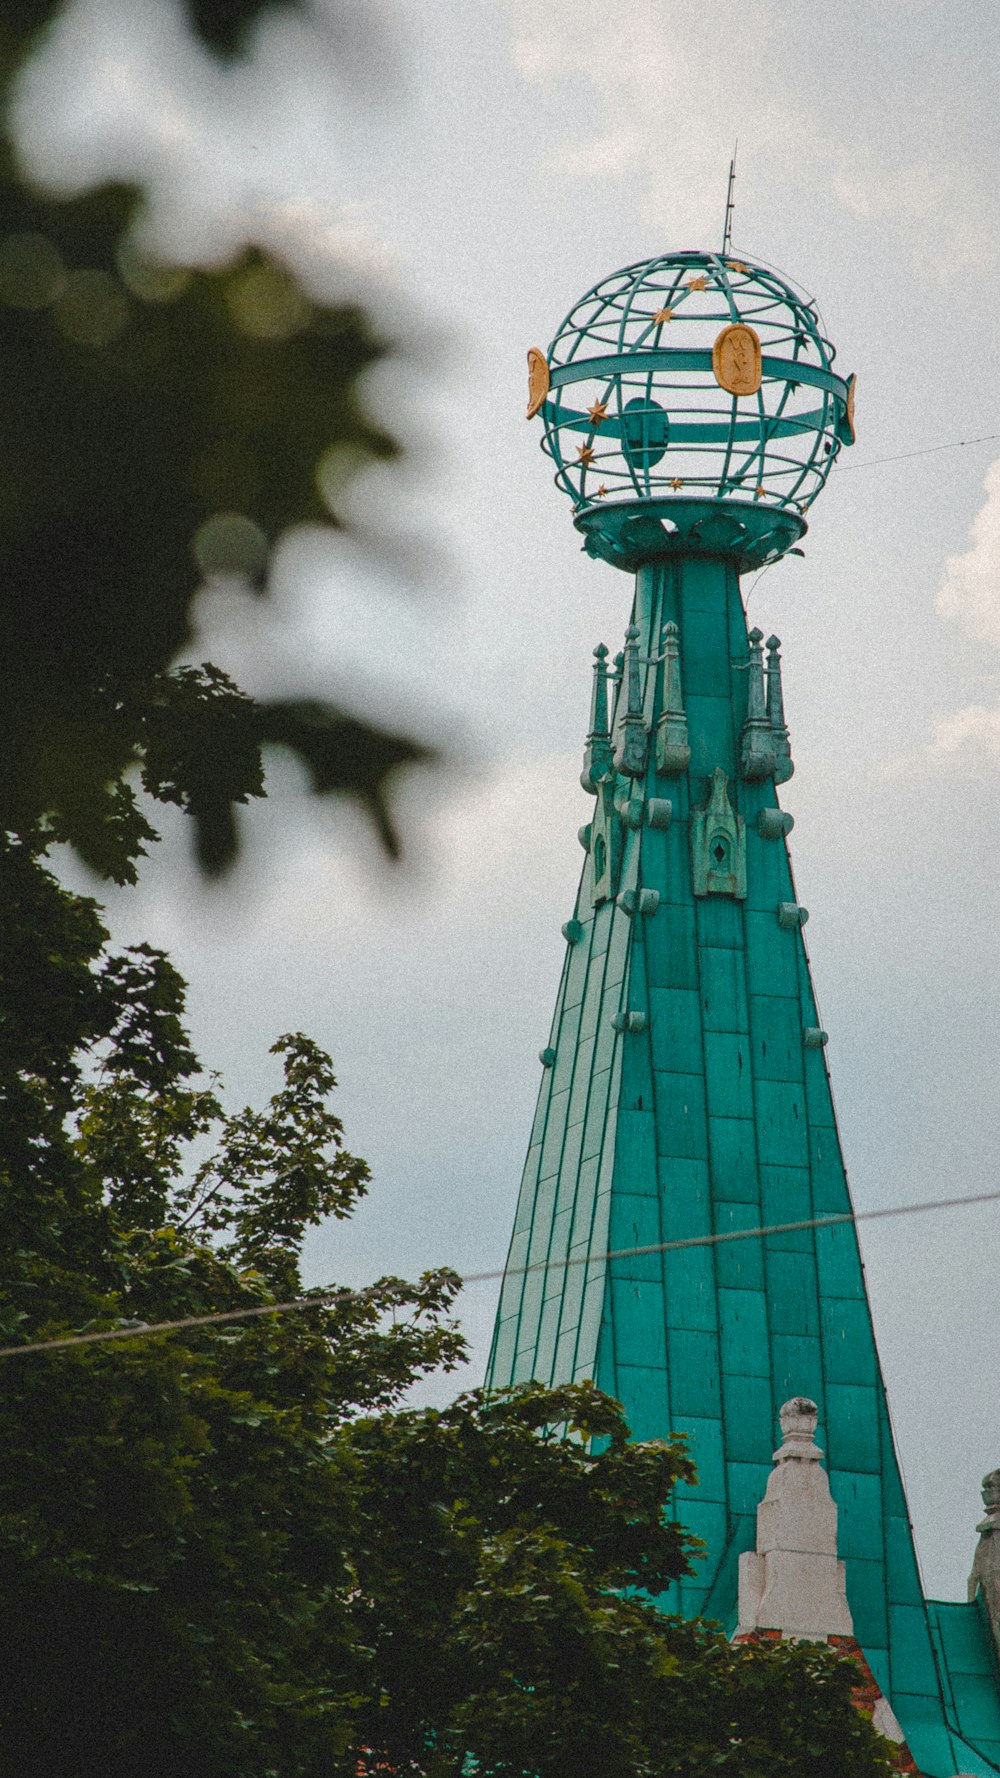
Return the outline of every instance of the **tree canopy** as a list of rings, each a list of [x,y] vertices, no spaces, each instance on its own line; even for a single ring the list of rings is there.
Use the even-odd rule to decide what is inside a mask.
[[[147,1773],[153,1778],[295,1778],[380,1771],[532,1778],[635,1778],[696,1770],[866,1778],[885,1769],[873,1731],[852,1707],[850,1665],[812,1648],[733,1648],[716,1630],[663,1617],[652,1602],[698,1553],[669,1508],[676,1481],[693,1475],[682,1441],[631,1444],[620,1407],[589,1385],[466,1395],[444,1410],[405,1407],[413,1381],[464,1354],[453,1311],[459,1281],[445,1269],[410,1283],[387,1277],[363,1292],[319,1293],[305,1310],[124,1341],[5,1357],[0,1401],[0,1622],[8,1669],[0,1697],[0,1763],[27,1776]],[[0,848],[0,997],[8,1015],[0,1025],[0,1337],[7,1344],[285,1302],[302,1297],[301,1241],[321,1218],[350,1216],[370,1182],[328,1101],[335,1083],[329,1060],[307,1037],[286,1035],[273,1048],[283,1078],[265,1108],[226,1112],[221,1083],[201,1073],[184,1025],[184,986],[165,956],[144,945],[116,952],[93,902],[63,890],[25,843]]]
[[[456,1281],[442,1272],[410,1285],[395,1278],[297,1314],[179,1336],[7,1359],[0,1412],[9,1453],[0,1480],[0,1609],[11,1653],[0,1705],[0,1764],[27,1772],[297,1773],[324,1770],[350,1739],[356,1671],[350,1624],[355,1461],[338,1432],[347,1418],[384,1411],[415,1378],[463,1351],[450,1312]],[[183,985],[165,957],[146,947],[112,952],[94,903],[64,892],[22,845],[0,852],[0,993],[5,1007],[0,1134],[0,1324],[5,1342],[258,1305],[301,1294],[299,1255],[304,1232],[322,1218],[347,1216],[367,1187],[368,1167],[345,1149],[340,1122],[326,1103],[334,1082],[328,1059],[302,1035],[278,1040],[282,1084],[264,1110],[224,1114],[215,1083],[200,1076],[183,1023]]]

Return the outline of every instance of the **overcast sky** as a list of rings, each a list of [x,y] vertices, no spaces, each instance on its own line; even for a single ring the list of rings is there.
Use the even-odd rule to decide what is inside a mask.
[[[356,489],[355,515],[395,548],[380,559],[316,531],[289,536],[276,554],[274,607],[206,595],[199,647],[253,690],[306,685],[448,741],[449,768],[411,781],[402,808],[409,863],[390,872],[358,816],[340,807],[320,815],[298,786],[245,822],[251,851],[233,889],[209,896],[197,886],[180,837],[149,865],[140,889],[111,898],[116,938],[163,943],[189,978],[196,1039],[238,1101],[271,1089],[268,1046],[280,1030],[305,1028],[333,1052],[350,1145],[370,1158],[377,1183],[353,1226],[325,1231],[310,1247],[310,1278],[355,1281],[443,1262],[474,1271],[503,1263],[580,860],[575,834],[588,806],[577,784],[594,643],[619,647],[631,596],[627,577],[585,557],[524,412],[526,347],[546,345],[575,299],[608,271],[661,250],[719,244],[729,154],[740,139],[734,248],[776,264],[816,296],[842,370],[858,372],[858,442],[811,513],[805,557],[778,564],[752,589],[750,614],[782,637],[796,774],[781,796],[797,819],[792,846],[853,1192],[859,1209],[988,1189],[1000,1183],[1000,847],[1000,442],[878,462],[998,432],[998,17],[995,0],[844,0],[836,7],[780,0],[368,0],[262,26],[250,66],[224,71],[191,41],[173,0],[75,0],[17,99],[19,138],[37,177],[67,189],[113,173],[149,182],[152,230],[176,254],[217,259],[253,236],[288,254],[320,293],[361,295],[404,347],[370,379],[371,404],[410,449],[406,468],[373,470]],[[1000,1210],[992,1207],[862,1225],[870,1292],[927,1586],[937,1596],[961,1597],[975,1541],[980,1476],[1000,1462]],[[496,1291],[479,1286],[463,1302],[479,1381]]]

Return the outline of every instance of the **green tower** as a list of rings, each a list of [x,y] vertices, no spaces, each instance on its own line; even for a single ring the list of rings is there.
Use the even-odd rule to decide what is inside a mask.
[[[688,1432],[700,1483],[678,1491],[677,1514],[708,1546],[696,1573],[663,1606],[737,1626],[741,1558],[756,1561],[757,1511],[769,1482],[781,1405],[817,1406],[851,1624],[909,1768],[933,1778],[1000,1772],[1000,1689],[987,1600],[937,1605],[923,1597],[853,1223],[708,1244],[703,1237],[851,1212],[799,904],[786,845],[792,821],[775,794],[793,770],[783,706],[779,641],[746,626],[739,577],[792,551],[806,530],[805,515],[841,449],[853,442],[853,380],[840,377],[813,303],[767,267],[708,252],[683,252],[625,268],[595,287],[572,311],[547,352],[529,352],[529,416],[542,415],[544,441],[588,552],[634,575],[634,601],[621,655],[597,648],[582,780],[594,810],[580,837],[585,855],[543,1072],[490,1359],[489,1384],[590,1378],[623,1402],[636,1439]]]

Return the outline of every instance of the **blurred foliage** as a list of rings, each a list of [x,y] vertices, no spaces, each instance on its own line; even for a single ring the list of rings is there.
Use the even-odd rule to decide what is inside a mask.
[[[240,49],[248,32],[263,14],[279,11],[309,12],[304,0],[184,0],[187,14],[196,33],[208,47],[223,54],[233,55]],[[64,0],[5,0],[0,19],[0,67],[8,71],[31,48],[38,33],[55,19],[63,8]]]
[[[432,1778],[652,1778],[715,1771],[733,1778],[872,1778],[889,1770],[876,1735],[850,1701],[855,1669],[820,1647],[733,1646],[712,1628],[662,1615],[653,1602],[698,1552],[670,1508],[676,1482],[694,1478],[682,1441],[631,1443],[620,1406],[587,1384],[465,1395],[445,1410],[404,1410],[401,1399],[416,1379],[465,1356],[452,1311],[459,1280],[444,1269],[410,1283],[386,1277],[364,1292],[334,1291],[300,1312],[0,1360],[0,1630],[6,1657],[0,1697],[0,1771],[43,1778],[361,1778],[387,1770]],[[368,1166],[345,1147],[329,1058],[300,1033],[278,1039],[282,1083],[266,1106],[226,1112],[219,1080],[203,1075],[184,1026],[184,984],[162,954],[146,946],[113,951],[94,902],[65,892],[25,845],[0,844],[0,1002],[8,1011],[0,1027],[0,1345],[278,1303],[300,1296],[302,1238],[323,1219],[349,1217],[369,1187]]]
[[[144,261],[133,241],[138,194],[111,187],[63,202],[27,189],[8,148],[0,160],[0,319],[6,375],[0,418],[0,689],[6,720],[0,775],[0,828],[29,838],[69,842],[98,873],[126,882],[155,833],[135,799],[138,781],[153,798],[178,803],[194,818],[199,859],[206,872],[223,871],[237,853],[235,807],[263,793],[263,750],[278,745],[302,759],[314,792],[346,791],[367,806],[390,853],[397,849],[388,793],[397,769],[427,755],[423,746],[315,698],[251,701],[209,662],[199,671],[173,665],[192,638],[192,603],[203,581],[235,575],[264,595],[270,546],[297,522],[342,522],[329,504],[364,464],[397,456],[399,447],[365,412],[358,380],[387,350],[361,309],[309,297],[290,269],[256,248],[222,269],[185,269]],[[230,49],[261,8],[247,0],[193,0],[192,15],[206,42]],[[8,75],[56,7],[19,0],[0,25],[0,59]]]
[[[263,11],[277,10],[273,0],[187,0],[187,9],[192,23],[198,33],[207,44],[218,51],[231,54],[237,51],[246,32]],[[285,9],[296,4],[296,0],[281,0]]]

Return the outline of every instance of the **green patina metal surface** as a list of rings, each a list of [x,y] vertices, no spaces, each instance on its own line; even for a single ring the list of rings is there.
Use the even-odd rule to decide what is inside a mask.
[[[737,576],[792,549],[837,452],[853,440],[853,381],[839,378],[813,302],[770,269],[706,252],[666,255],[606,278],[575,307],[548,350],[541,410],[547,448],[588,552],[637,575],[631,625],[609,684],[606,648],[598,649],[582,783],[595,799],[577,905],[563,929],[567,947],[494,1336],[489,1384],[592,1379],[624,1403],[636,1439],[687,1433],[700,1480],[677,1491],[676,1513],[707,1545],[696,1573],[663,1598],[663,1607],[736,1625],[739,1554],[755,1545],[755,1513],[769,1477],[781,1403],[799,1394],[817,1401],[855,1632],[927,1778],[1000,1772],[1000,1681],[992,1638],[979,1605],[926,1603],[922,1591],[853,1223],[607,1259],[611,1252],[851,1213],[803,927],[776,788],[792,774],[777,640],[747,629]],[[713,375],[718,327],[753,328],[763,340],[757,392],[731,396]]]
[[[754,1545],[755,1513],[770,1473],[778,1406],[800,1393],[818,1402],[856,1633],[924,1771],[932,1776],[1000,1770],[1000,1713],[993,1647],[974,1606],[924,1604],[853,1224],[605,1262],[604,1251],[846,1212],[850,1204],[797,898],[773,781],[741,776],[752,657],[735,570],[722,559],[680,559],[645,565],[638,573],[634,611],[643,735],[651,737],[641,778],[614,771],[597,783],[597,807],[577,898],[520,1196],[489,1371],[490,1384],[591,1378],[625,1404],[635,1438],[687,1432],[699,1471],[699,1485],[678,1490],[676,1513],[708,1546],[696,1574],[663,1599],[664,1608],[735,1623],[738,1555]],[[694,892],[691,827],[722,779],[730,802],[729,832],[745,844],[745,895]],[[664,711],[663,630],[676,623],[689,766],[658,772],[655,741]],[[593,854],[601,818],[619,826],[617,881]],[[619,689],[611,744],[623,757],[628,672]],[[588,1263],[519,1275],[520,1265],[589,1255]]]

